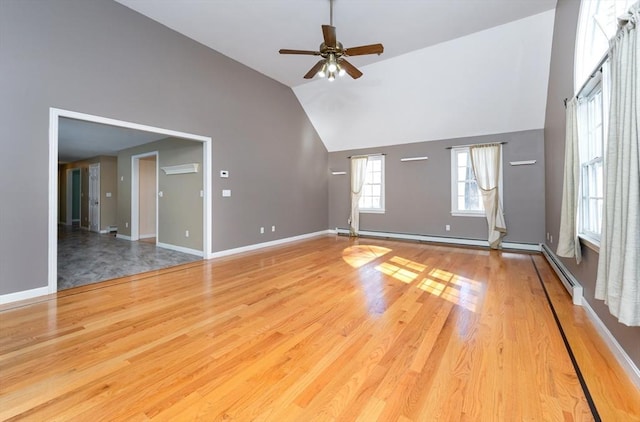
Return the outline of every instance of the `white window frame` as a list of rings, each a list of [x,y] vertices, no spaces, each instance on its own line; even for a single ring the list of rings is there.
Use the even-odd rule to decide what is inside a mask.
[[[466,210],[458,208],[458,183],[464,180],[458,180],[458,154],[463,151],[467,152],[469,167],[470,165],[470,146],[464,146],[462,147],[455,147],[451,148],[451,215],[454,216],[479,217],[485,217],[485,212],[480,191],[478,189],[478,193],[480,202],[480,210]],[[500,199],[502,203],[503,192],[502,187],[502,151],[501,149],[500,178],[499,187],[501,194]],[[471,182],[475,183],[475,177],[472,179],[465,179],[464,182]]]
[[[376,213],[381,214],[385,213],[385,156],[381,154],[379,155],[369,155],[367,165],[365,179],[362,189],[362,193],[359,204],[359,209],[361,213]],[[378,197],[377,195],[366,195],[370,187],[374,186],[380,186],[380,194],[379,196],[380,202],[380,207],[365,207],[363,204],[367,197]],[[372,171],[373,171],[372,164],[377,161],[381,162],[381,183],[375,183],[371,180],[373,175]]]
[[[602,79],[602,72],[596,72],[589,84],[585,87],[579,97],[579,132],[580,168],[580,191],[578,235],[595,246],[599,246],[600,241],[604,200],[603,194],[604,184],[604,156],[606,152],[606,140],[608,113],[608,107],[606,87]],[[600,181],[597,180],[598,168],[600,169]]]

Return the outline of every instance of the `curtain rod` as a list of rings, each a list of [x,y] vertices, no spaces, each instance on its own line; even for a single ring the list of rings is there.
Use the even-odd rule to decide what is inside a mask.
[[[364,154],[349,156],[345,158],[350,159],[354,157],[363,157],[378,156],[382,155],[384,156],[388,155],[385,153],[375,153],[371,154]]]
[[[503,142],[494,142],[478,144],[471,144],[463,145],[451,146],[444,148],[446,149],[461,148],[465,147],[480,146],[496,144],[506,144],[509,142],[505,141],[501,141]]]
[[[599,61],[595,67],[595,69],[589,76],[577,92],[575,96],[577,99],[580,94],[587,86],[590,82],[596,75],[598,72],[602,72],[602,68],[605,63],[609,58],[610,52],[609,48],[604,55]],[[564,107],[566,108],[568,102],[570,98],[563,98]]]

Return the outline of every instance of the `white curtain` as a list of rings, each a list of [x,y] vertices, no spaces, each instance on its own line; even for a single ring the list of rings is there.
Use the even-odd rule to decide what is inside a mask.
[[[560,229],[558,239],[557,255],[569,258],[575,257],[578,264],[581,262],[581,252],[580,243],[577,234],[578,208],[580,192],[580,165],[578,132],[577,101],[575,97],[567,101],[566,110],[565,149],[563,191],[561,210]]]
[[[355,156],[351,158],[351,212],[349,220],[350,232],[350,236],[357,236],[359,231],[359,202],[366,175],[366,169],[368,161],[368,157],[364,156]]]
[[[475,178],[482,196],[483,203],[488,224],[488,236],[489,246],[493,249],[499,249],[501,246],[501,240],[506,234],[506,226],[502,209],[499,187],[501,160],[501,148],[500,144],[490,144],[486,145],[479,145],[470,147],[470,153],[473,170]]]
[[[640,43],[637,26],[640,21],[640,1],[632,6],[628,15],[619,20],[620,28],[617,34],[610,42],[611,88],[607,153],[605,159],[605,175],[603,219],[595,297],[604,300],[610,311],[621,323],[631,326],[640,326],[640,150],[639,146],[640,108],[638,102],[640,95]]]

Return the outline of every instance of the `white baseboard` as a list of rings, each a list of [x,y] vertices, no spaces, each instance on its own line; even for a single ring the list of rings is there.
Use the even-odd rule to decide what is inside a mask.
[[[268,247],[275,246],[292,242],[306,239],[328,234],[333,233],[330,229],[321,231],[285,238],[267,242],[255,244],[237,248],[215,252],[206,257],[209,259],[223,257],[240,253],[247,252]]]
[[[48,287],[48,286],[43,287],[22,291],[17,292],[8,294],[0,295],[0,305],[3,304],[34,298],[40,296],[46,295],[50,293]]]
[[[442,243],[455,245],[489,247],[488,241],[483,240],[434,236],[409,234],[360,230],[359,234],[363,236],[381,237],[385,238],[407,240],[421,241],[425,242]],[[538,244],[507,242],[502,242],[503,249],[511,249],[540,252],[540,245]],[[340,228],[333,229],[329,232],[340,234],[349,234],[349,230]]]
[[[543,255],[567,290],[572,297],[574,305],[582,306],[583,302],[583,289],[581,285],[578,281],[557,256],[546,244],[541,244],[541,250]]]
[[[116,236],[117,239],[120,239],[130,241],[132,240],[130,236],[117,233]]]
[[[636,386],[640,389],[640,370],[634,363],[605,325],[583,296],[583,289],[577,280],[557,257],[554,252],[545,245],[541,245],[543,255],[565,287],[572,295],[574,305],[583,306],[589,318],[599,334],[624,370]]]
[[[616,358],[618,362],[622,367],[635,385],[640,389],[640,370],[604,324],[595,311],[591,307],[587,301],[583,298],[582,306],[584,307],[591,321],[600,335]]]
[[[157,236],[154,234],[146,234],[142,235],[139,235],[139,239],[142,239],[153,238]]]
[[[156,246],[166,249],[198,256],[203,258],[203,252],[198,250],[188,248],[169,244],[165,243],[158,242]]]

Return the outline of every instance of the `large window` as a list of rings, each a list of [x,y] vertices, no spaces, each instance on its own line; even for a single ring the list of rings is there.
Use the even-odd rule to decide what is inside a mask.
[[[484,209],[481,196],[473,172],[470,155],[468,146],[459,148],[453,148],[451,154],[452,162],[451,166],[452,172],[451,178],[452,182],[452,215],[484,216]]]
[[[384,155],[373,155],[368,157],[365,180],[363,185],[362,192],[359,202],[360,212],[379,213],[384,213],[385,209],[385,204],[384,195],[385,187],[384,182],[385,178],[384,171]]]
[[[617,17],[625,13],[634,0],[591,0],[582,2],[576,49],[575,84],[579,100],[578,107],[578,132],[580,159],[580,204],[578,234],[594,244],[599,244],[602,224],[604,176],[604,158],[606,150],[606,131],[608,116],[608,85],[603,78],[603,69],[606,73],[608,64],[605,60],[602,66],[598,66],[607,55],[610,39],[615,35],[617,28]]]

